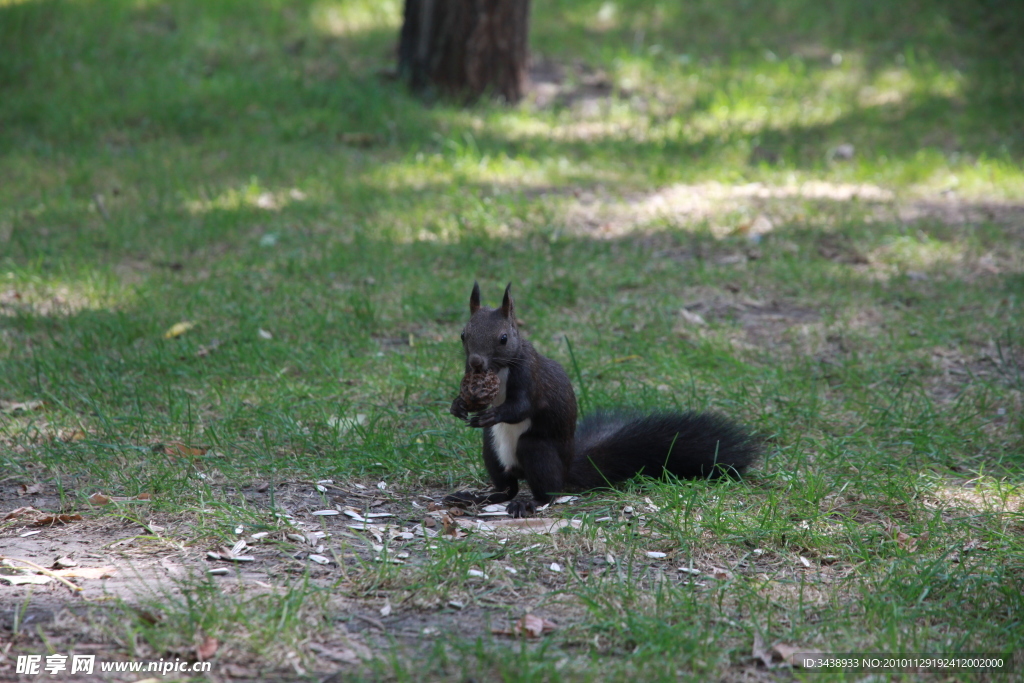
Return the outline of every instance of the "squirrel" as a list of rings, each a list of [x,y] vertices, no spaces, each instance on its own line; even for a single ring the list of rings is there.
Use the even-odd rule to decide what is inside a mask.
[[[511,517],[526,517],[564,492],[584,491],[620,482],[639,474],[656,477],[668,474],[681,478],[739,477],[757,458],[761,448],[756,438],[743,427],[713,412],[659,412],[643,415],[632,412],[596,412],[577,423],[577,402],[569,377],[560,364],[538,353],[520,333],[509,283],[500,308],[481,307],[480,286],[475,282],[470,298],[470,318],[462,333],[466,377],[495,373],[497,392],[483,404],[488,406],[470,415],[478,406],[462,392],[452,403],[450,412],[474,428],[483,428],[483,458],[494,490],[481,494],[461,490],[444,498],[445,504],[459,506],[509,503],[506,510]],[[521,478],[530,485],[532,499],[516,499]]]

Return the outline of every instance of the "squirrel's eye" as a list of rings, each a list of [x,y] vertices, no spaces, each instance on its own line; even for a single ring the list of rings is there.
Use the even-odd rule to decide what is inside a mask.
[[[462,331],[461,336],[461,340],[464,341],[465,339],[465,331]]]
[[[500,344],[504,345],[507,344],[508,339],[508,335],[507,334],[503,334],[500,338]]]

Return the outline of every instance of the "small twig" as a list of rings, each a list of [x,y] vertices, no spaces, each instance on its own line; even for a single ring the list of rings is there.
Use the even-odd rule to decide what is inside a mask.
[[[0,556],[0,561],[17,562],[23,563],[27,567],[12,567],[16,569],[30,568],[36,570],[44,575],[59,581],[75,592],[80,592],[84,589],[52,571],[30,561],[11,557]]]
[[[353,613],[353,616],[368,623],[383,632],[386,632],[386,628],[382,622],[374,618],[362,615],[358,613]]]

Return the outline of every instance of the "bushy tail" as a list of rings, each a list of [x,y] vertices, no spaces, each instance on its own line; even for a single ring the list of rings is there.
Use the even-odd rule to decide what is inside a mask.
[[[578,491],[597,488],[628,479],[637,474],[659,477],[667,472],[681,478],[715,478],[723,476],[737,477],[756,460],[760,452],[759,443],[746,429],[722,416],[712,413],[656,413],[645,415],[597,412],[581,421],[576,431],[574,460],[569,473],[569,485]]]

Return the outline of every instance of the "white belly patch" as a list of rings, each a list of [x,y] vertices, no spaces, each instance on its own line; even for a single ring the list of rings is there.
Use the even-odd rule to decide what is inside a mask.
[[[531,420],[527,419],[521,422],[512,424],[508,423],[499,423],[489,428],[489,435],[492,446],[499,460],[508,472],[509,471],[520,466],[516,454],[519,437],[531,427]]]

